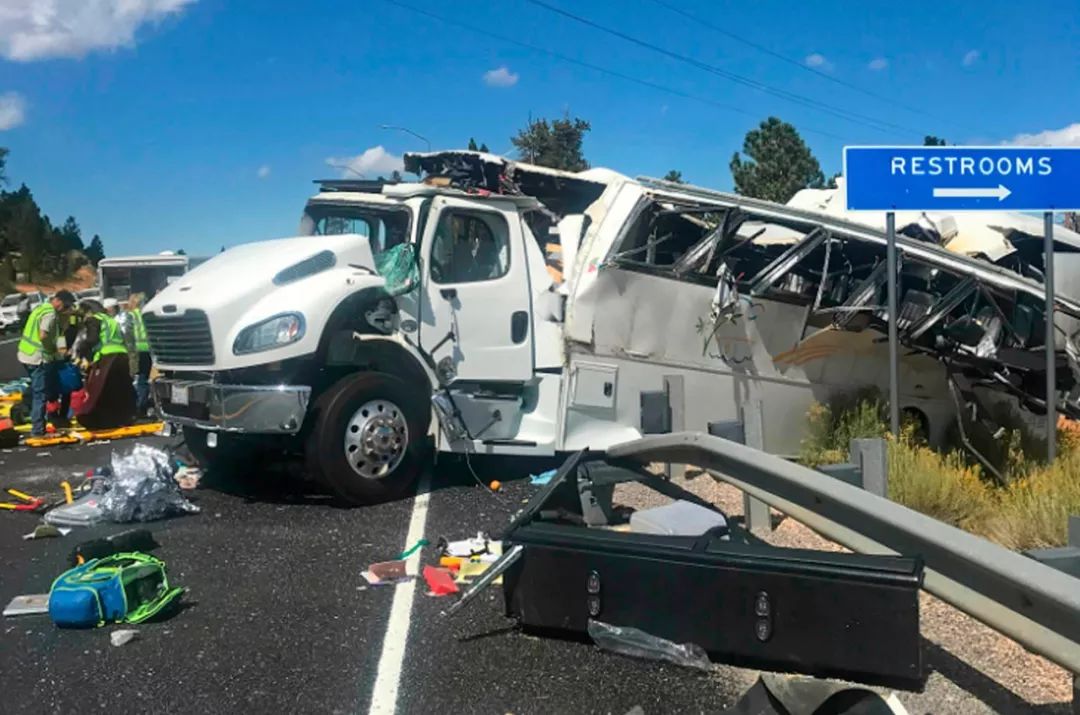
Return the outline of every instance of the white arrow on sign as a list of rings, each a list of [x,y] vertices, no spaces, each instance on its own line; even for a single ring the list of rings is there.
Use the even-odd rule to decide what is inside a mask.
[[[1000,184],[996,187],[992,188],[933,188],[933,196],[936,198],[996,198],[1001,202],[1012,193],[1008,188]]]

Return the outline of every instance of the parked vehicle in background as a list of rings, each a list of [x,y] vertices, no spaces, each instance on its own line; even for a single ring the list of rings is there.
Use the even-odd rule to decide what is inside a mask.
[[[126,301],[133,293],[143,293],[148,300],[170,284],[206,259],[166,252],[156,255],[133,256],[102,259],[98,264],[98,287],[99,299],[113,298],[119,301]]]
[[[16,330],[21,323],[22,317],[19,312],[19,307],[25,297],[29,297],[28,307],[29,311],[43,302],[47,297],[39,291],[27,294],[21,293],[15,293],[5,296],[0,303],[0,331]]]
[[[17,312],[19,303],[22,299],[22,293],[14,293],[6,296],[0,302],[0,331],[6,331],[13,328],[18,322],[18,317]]]
[[[90,289],[77,292],[76,297],[78,301],[87,300],[93,300],[100,301],[102,298],[100,290],[95,288],[96,289]]]
[[[406,155],[406,169],[426,178],[420,183],[326,180],[304,209],[299,237],[242,245],[224,252],[165,288],[143,311],[152,353],[162,375],[153,389],[164,418],[183,427],[188,446],[209,466],[252,451],[303,453],[312,476],[346,499],[360,504],[401,494],[427,464],[430,434],[441,452],[542,456],[586,448],[599,449],[672,428],[705,431],[712,422],[740,420],[754,403],[766,451],[797,453],[810,405],[869,388],[888,390],[885,237],[882,231],[827,214],[653,179],[636,180],[602,168],[572,174],[469,151]],[[1023,273],[948,250],[934,241],[900,232],[901,407],[937,443],[961,415],[961,429],[990,429],[983,396],[989,392],[1023,410],[1045,409],[1041,284]],[[1057,302],[1059,411],[1080,418],[1079,348],[1080,303],[1060,294]]]

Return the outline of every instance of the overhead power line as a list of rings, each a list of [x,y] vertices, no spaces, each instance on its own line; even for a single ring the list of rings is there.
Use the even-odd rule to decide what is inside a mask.
[[[633,44],[744,86],[758,90],[796,104],[835,116],[839,118],[877,130],[884,131],[889,128],[925,137],[925,132],[871,116],[840,108],[812,98],[772,86],[640,39],[557,7],[541,0],[524,0],[532,4],[591,28]]]
[[[816,75],[830,82],[887,103],[913,113],[918,114],[941,121],[942,119],[924,110],[910,106],[891,97],[877,93],[855,84],[841,79],[821,70],[811,67],[796,59],[775,51],[770,48],[743,37],[730,30],[712,23],[689,12],[666,0],[650,0],[654,3],[674,13],[737,42],[750,47],[809,73]]]
[[[669,94],[703,103],[725,111],[736,113],[756,119],[762,118],[759,113],[752,112],[742,107],[723,103],[708,97],[697,95],[571,57],[567,55],[478,27],[394,0],[384,0],[386,3],[452,26],[461,28],[489,38],[537,52],[580,67]],[[809,127],[800,127],[801,131],[822,136],[840,141],[845,141],[844,137],[822,130]]]

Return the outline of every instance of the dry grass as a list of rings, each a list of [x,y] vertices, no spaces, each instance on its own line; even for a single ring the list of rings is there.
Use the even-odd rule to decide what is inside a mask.
[[[889,498],[927,515],[1018,550],[1060,545],[1066,542],[1068,515],[1080,514],[1080,426],[1063,421],[1059,429],[1060,456],[1050,466],[1028,457],[1027,439],[1015,431],[1004,436],[1008,485],[1003,487],[988,481],[980,468],[961,451],[938,452],[918,442],[911,426],[907,426],[899,439],[889,438]],[[801,457],[804,463],[814,465],[844,461],[851,438],[886,436],[887,428],[882,401],[865,396],[845,406],[831,407],[816,405],[809,411],[810,435],[804,442]]]

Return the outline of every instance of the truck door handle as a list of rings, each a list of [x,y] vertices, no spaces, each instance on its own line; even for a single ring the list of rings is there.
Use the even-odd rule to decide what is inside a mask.
[[[526,311],[515,311],[511,317],[511,336],[513,344],[519,344],[525,341],[528,334],[529,316]]]
[[[457,290],[454,288],[444,288],[440,290],[440,294],[444,299],[448,300],[452,300],[457,298]]]

